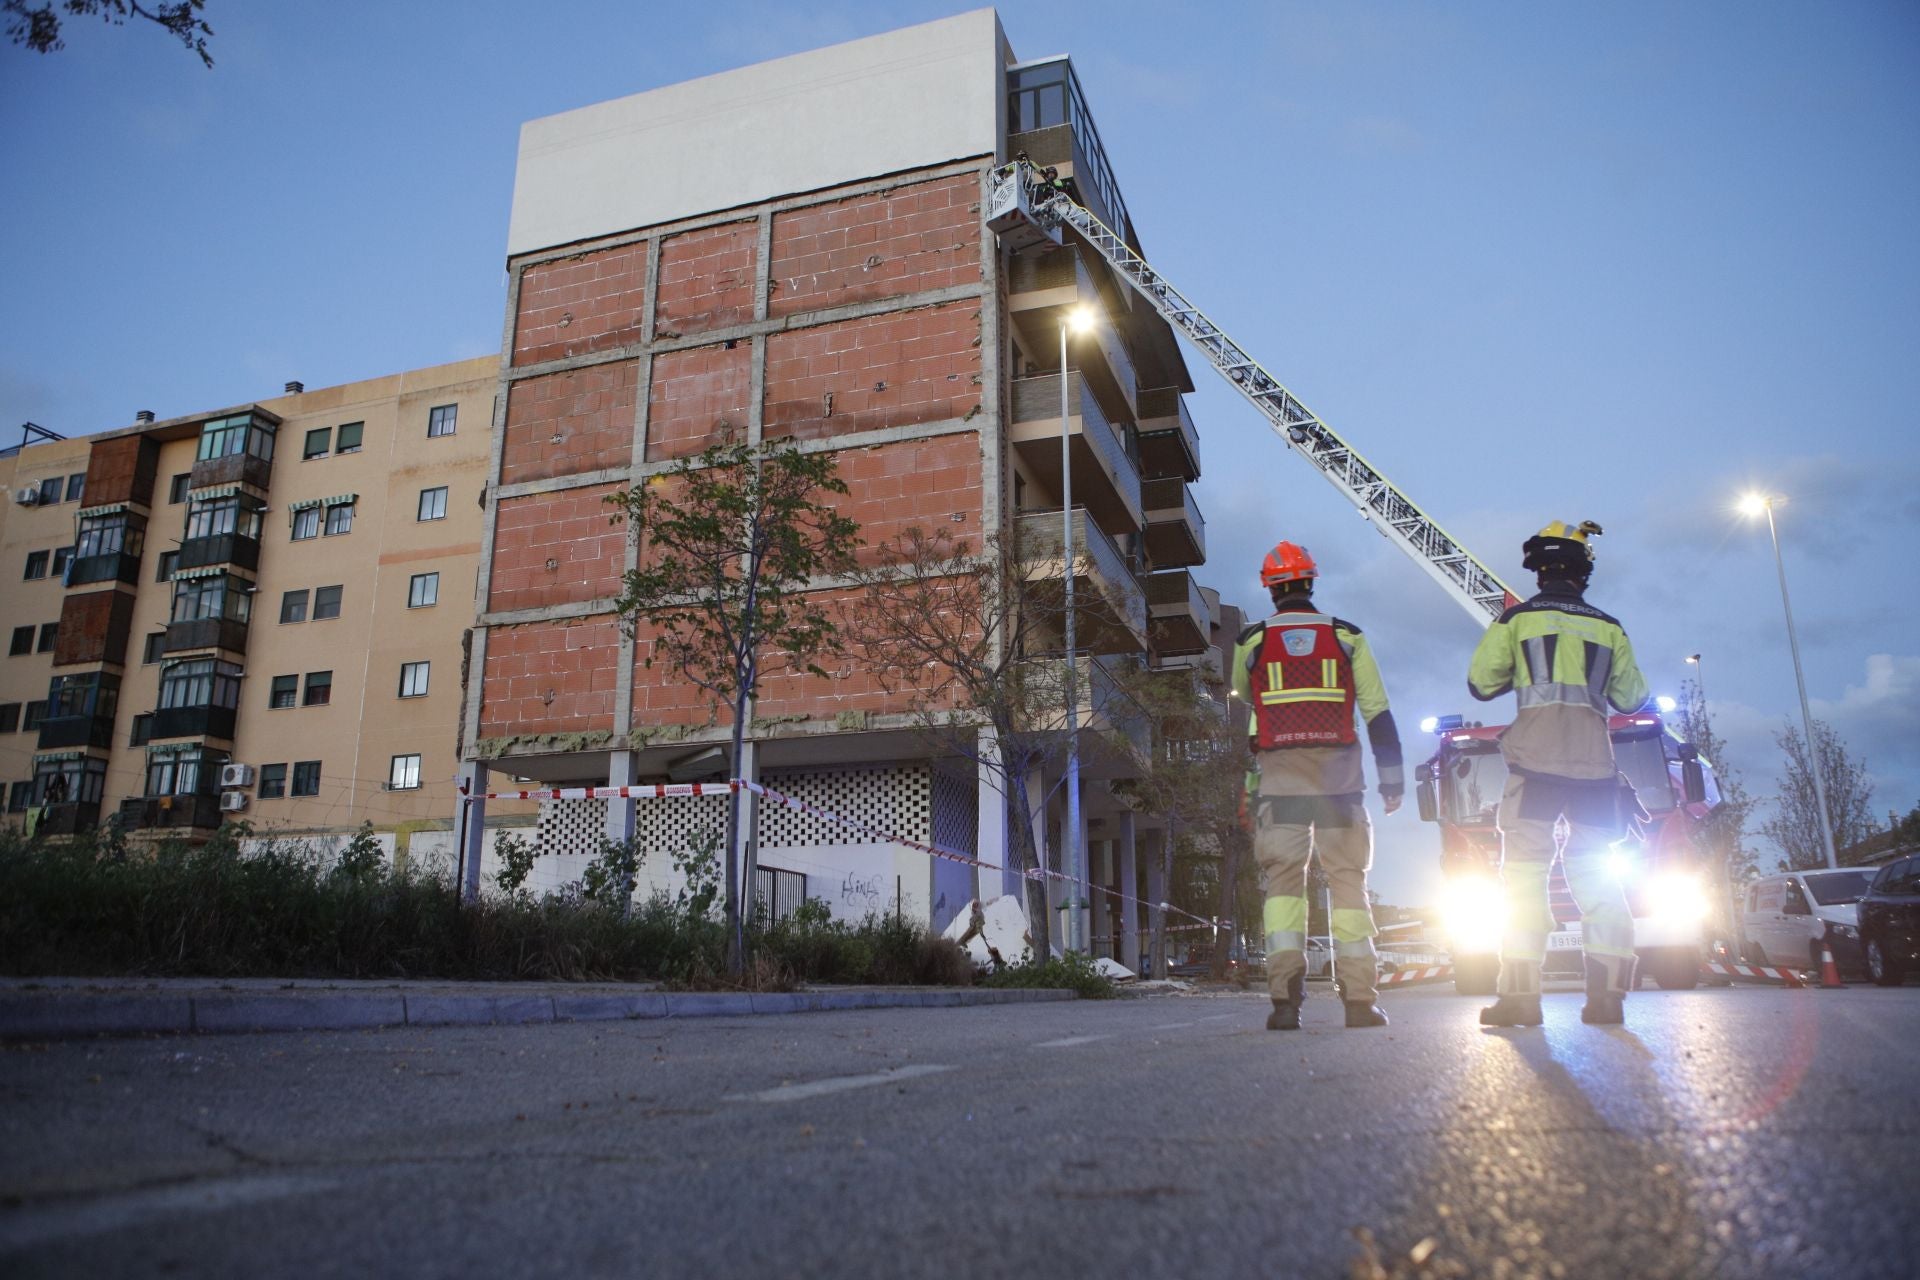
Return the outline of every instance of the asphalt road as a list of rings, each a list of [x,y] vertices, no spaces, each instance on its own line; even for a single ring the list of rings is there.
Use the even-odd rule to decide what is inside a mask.
[[[1550,994],[1545,1029],[1482,1032],[1471,1001],[1434,988],[1388,995],[1391,1028],[1346,1032],[1326,995],[1310,999],[1304,1032],[1266,1033],[1260,996],[1165,996],[1113,1002],[567,1025],[97,1041],[0,1048],[0,1275],[574,1276],[1307,1277],[1912,1277],[1920,1267],[1920,989],[1834,991],[1744,989],[1636,994],[1627,1030],[1581,1027],[1576,994]]]

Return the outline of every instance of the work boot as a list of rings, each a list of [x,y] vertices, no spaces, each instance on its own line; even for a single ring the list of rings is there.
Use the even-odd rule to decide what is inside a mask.
[[[1543,1019],[1539,994],[1523,995],[1506,994],[1499,996],[1495,1004],[1480,1010],[1479,1023],[1484,1026],[1512,1027],[1542,1025]]]
[[[1384,1026],[1390,1024],[1386,1014],[1368,1000],[1345,1001],[1345,1024],[1347,1028],[1358,1028]]]
[[[1624,993],[1602,992],[1590,993],[1581,1012],[1581,1022],[1590,1025],[1619,1025],[1624,1023]]]
[[[1272,1010],[1265,1025],[1268,1030],[1297,1030],[1300,1025],[1300,1010],[1297,1001],[1274,998],[1272,1002]]]

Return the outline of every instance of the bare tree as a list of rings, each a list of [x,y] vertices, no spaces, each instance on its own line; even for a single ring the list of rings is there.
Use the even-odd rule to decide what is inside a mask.
[[[1826,861],[1814,781],[1806,741],[1796,727],[1788,724],[1774,737],[1784,756],[1774,813],[1761,829],[1785,854],[1781,869],[1799,870],[1825,867]],[[1872,786],[1865,761],[1852,756],[1841,737],[1825,722],[1815,719],[1813,725],[1818,761],[1826,792],[1828,820],[1837,854],[1878,831],[1871,809]]]
[[[98,17],[110,25],[123,26],[132,17],[151,23],[172,35],[211,69],[214,62],[207,48],[207,39],[215,33],[200,16],[206,0],[158,0],[150,11],[135,0],[57,0],[47,0],[35,8],[26,0],[0,0],[0,16],[4,16],[6,34],[11,43],[41,54],[57,52],[65,48],[61,25],[66,18]]]
[[[1754,853],[1746,844],[1746,825],[1756,803],[1746,788],[1742,773],[1727,757],[1725,741],[1716,734],[1700,682],[1688,681],[1683,687],[1679,727],[1683,736],[1713,768],[1721,800],[1705,821],[1690,831],[1696,847],[1719,879],[1720,899],[1715,914],[1727,918],[1729,937],[1738,932],[1739,916],[1731,904],[1734,892],[1758,872]]]
[[[1050,954],[1046,882],[1033,874],[1043,863],[1033,835],[1030,775],[1065,754],[1066,670],[1060,656],[1061,578],[1032,564],[1019,545],[990,537],[976,554],[969,542],[916,527],[873,549],[871,561],[853,574],[859,586],[841,628],[878,683],[889,692],[906,695],[923,732],[940,748],[973,761],[1011,807],[1010,868],[1023,877],[1029,926],[1038,958]],[[990,730],[990,748],[981,747],[981,729]],[[1089,699],[1077,699],[1084,716]]]
[[[650,641],[644,665],[663,664],[728,707],[733,717],[729,777],[740,778],[745,730],[755,692],[768,666],[783,665],[826,675],[812,660],[838,647],[833,619],[808,589],[815,578],[851,568],[858,527],[820,499],[821,494],[847,494],[830,453],[807,454],[779,441],[756,446],[724,441],[677,463],[671,471],[609,497],[614,522],[628,521],[640,543],[639,567],[626,573],[616,611],[630,634],[646,623]],[[729,803],[725,895],[729,972],[737,975],[745,964],[742,895],[750,889],[741,855],[741,795],[735,790]]]

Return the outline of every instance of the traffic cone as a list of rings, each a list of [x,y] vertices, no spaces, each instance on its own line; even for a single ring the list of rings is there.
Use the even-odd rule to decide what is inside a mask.
[[[1823,943],[1822,947],[1820,984],[1823,989],[1836,989],[1844,986],[1840,975],[1830,945]]]

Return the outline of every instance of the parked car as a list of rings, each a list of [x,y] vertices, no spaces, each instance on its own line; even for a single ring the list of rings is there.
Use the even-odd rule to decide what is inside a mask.
[[[1899,986],[1908,972],[1920,971],[1920,854],[1897,859],[1881,868],[1857,906],[1859,936],[1867,975],[1881,986]]]
[[[1743,920],[1750,962],[1792,968],[1819,968],[1823,944],[1832,948],[1837,965],[1857,971],[1865,965],[1859,942],[1857,904],[1876,874],[1874,868],[1845,868],[1789,872],[1763,877],[1747,887]]]

